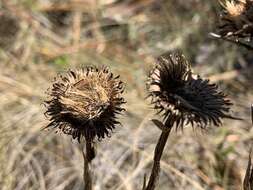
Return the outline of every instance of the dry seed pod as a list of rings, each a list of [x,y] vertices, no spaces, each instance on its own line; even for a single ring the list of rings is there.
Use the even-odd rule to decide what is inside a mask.
[[[225,0],[225,1],[221,3],[224,8],[224,10],[220,16],[219,34],[222,36],[226,36],[247,37],[252,37],[253,35],[253,1],[251,0]]]
[[[56,128],[60,131],[73,137],[73,139],[77,138],[79,142],[83,136],[87,140],[92,141],[96,136],[99,140],[110,135],[110,133],[115,127],[115,125],[120,124],[117,120],[117,115],[125,110],[121,107],[125,102],[122,97],[123,89],[123,83],[119,80],[119,76],[114,77],[107,67],[98,68],[93,66],[78,70],[70,71],[64,76],[58,77],[51,87],[53,88],[49,90],[50,100],[44,102],[48,110],[44,113],[49,119],[51,121],[46,128]]]
[[[208,80],[204,80],[199,77],[193,77],[191,69],[188,63],[183,55],[177,52],[175,53],[161,55],[157,60],[157,62],[154,68],[151,72],[147,83],[147,87],[149,92],[149,97],[151,97],[151,102],[159,113],[163,113],[163,117],[170,126],[176,125],[177,128],[182,127],[189,122],[193,126],[204,128],[209,124],[213,124],[216,126],[221,126],[221,119],[226,117],[231,118],[228,114],[230,107],[232,104],[221,91],[220,92],[215,84],[210,84]]]

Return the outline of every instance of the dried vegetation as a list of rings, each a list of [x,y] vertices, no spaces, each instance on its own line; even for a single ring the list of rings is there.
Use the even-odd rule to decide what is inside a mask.
[[[4,190],[21,190],[30,189],[53,190],[83,189],[82,171],[83,165],[81,147],[69,137],[60,138],[52,132],[40,132],[48,124],[42,113],[46,111],[42,104],[46,96],[45,92],[56,74],[69,69],[89,65],[106,65],[121,75],[123,81],[127,81],[125,98],[128,102],[125,116],[120,118],[124,127],[117,127],[111,138],[99,144],[97,155],[92,164],[94,168],[94,189],[133,190],[142,188],[143,176],[149,172],[152,164],[154,146],[160,131],[149,121],[155,114],[146,100],[145,84],[146,73],[150,69],[155,57],[166,51],[182,49],[193,66],[193,70],[214,82],[221,84],[221,88],[227,92],[235,104],[233,111],[235,116],[244,117],[244,122],[225,120],[223,128],[207,128],[208,132],[192,131],[190,127],[186,127],[183,133],[172,132],[162,158],[160,181],[157,189],[200,190],[208,189],[225,190],[238,190],[242,185],[248,162],[248,154],[253,137],[249,107],[252,103],[253,61],[252,51],[248,51],[230,43],[211,39],[208,33],[216,30],[217,14],[222,8],[218,2],[206,0],[180,0],[176,1],[158,0],[103,0],[99,1],[87,0],[71,1],[43,0],[1,0],[0,5],[0,122],[0,187]],[[10,28],[8,34],[2,34],[2,28]]]

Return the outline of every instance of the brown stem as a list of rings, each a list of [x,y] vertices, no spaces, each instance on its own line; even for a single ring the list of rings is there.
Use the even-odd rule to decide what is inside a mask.
[[[94,149],[92,146],[92,142],[90,141],[85,141],[86,144],[85,149],[86,153],[84,152],[84,148],[83,146],[83,151],[84,167],[83,179],[84,181],[84,190],[92,190],[92,178],[90,164],[91,166],[91,160],[93,159],[90,159],[90,154],[91,150],[95,150]]]
[[[149,179],[148,184],[146,188],[146,190],[154,190],[159,179],[160,167],[160,162],[163,151],[170,133],[171,129],[171,127],[169,130],[165,131],[162,132],[159,139],[155,149],[153,161],[153,165],[151,174]]]

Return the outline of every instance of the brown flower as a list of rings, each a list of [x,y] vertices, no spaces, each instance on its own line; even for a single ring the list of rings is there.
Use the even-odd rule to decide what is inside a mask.
[[[228,36],[247,37],[252,37],[253,35],[253,1],[251,0],[236,0],[238,1],[232,0],[225,0],[225,2],[221,3],[224,8],[224,10],[220,17],[220,19],[219,34],[223,36]]]
[[[209,124],[213,124],[217,126],[221,125],[221,119],[225,117],[233,118],[227,114],[229,111],[231,103],[222,92],[220,92],[215,84],[209,84],[209,80],[204,80],[199,77],[194,77],[192,73],[189,65],[185,58],[182,54],[176,52],[174,53],[162,55],[158,57],[157,62],[149,77],[147,84],[149,95],[151,98],[151,102],[159,113],[163,113],[163,117],[170,126],[176,125],[177,128],[186,124],[191,123],[192,126],[196,126],[204,128]]]
[[[123,83],[119,80],[119,76],[114,77],[107,67],[98,68],[93,66],[74,71],[70,70],[65,76],[58,77],[52,86],[52,90],[49,90],[50,100],[44,102],[48,110],[44,113],[51,121],[46,128],[56,128],[66,134],[71,135],[73,139],[77,138],[80,143],[81,137],[85,137],[86,140],[93,140],[96,136],[99,140],[106,136],[110,136],[110,132],[114,129],[116,124],[120,124],[117,120],[117,114],[121,113],[124,109],[121,107],[125,102],[121,96],[123,92]]]

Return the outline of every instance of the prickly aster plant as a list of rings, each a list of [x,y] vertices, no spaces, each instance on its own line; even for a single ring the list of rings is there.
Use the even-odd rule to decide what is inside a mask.
[[[117,116],[125,109],[121,107],[125,102],[122,96],[123,90],[123,83],[120,81],[119,76],[114,76],[107,67],[102,67],[98,68],[94,66],[88,67],[76,70],[70,70],[64,75],[60,75],[56,78],[48,92],[50,98],[45,102],[46,110],[45,114],[50,121],[46,128],[50,129],[54,129],[68,135],[72,136],[73,139],[78,139],[79,143],[83,138],[86,151],[85,153],[83,147],[84,168],[84,172],[83,176],[85,189],[90,190],[92,189],[92,180],[90,164],[95,155],[95,150],[94,143],[95,138],[100,140],[110,136],[112,130],[120,123],[117,119]]]
[[[147,87],[151,103],[156,111],[161,114],[163,121],[153,120],[154,124],[162,130],[161,134],[155,149],[152,170],[147,186],[144,184],[144,190],[154,190],[158,181],[160,168],[160,160],[165,146],[171,130],[174,127],[181,127],[182,128],[188,124],[190,124],[194,127],[205,128],[210,124],[216,126],[221,126],[223,118],[234,118],[228,114],[232,104],[221,91],[219,91],[216,84],[210,84],[208,80],[205,80],[193,74],[189,64],[183,55],[178,52],[172,52],[172,53],[161,55],[158,59],[148,78]]]
[[[252,40],[253,36],[253,1],[251,0],[220,0],[220,4],[222,5],[223,9],[220,14],[219,17],[219,24],[217,30],[217,34],[213,33],[211,33],[212,36],[216,38],[225,40],[234,43],[238,45],[243,46],[251,51],[253,48]]]

